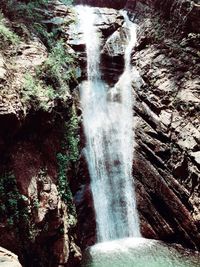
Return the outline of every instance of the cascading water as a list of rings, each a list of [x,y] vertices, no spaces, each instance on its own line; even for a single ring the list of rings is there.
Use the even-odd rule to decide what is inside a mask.
[[[129,30],[130,37],[126,47],[125,58],[125,69],[117,84],[113,88],[109,88],[101,79],[101,75],[99,66],[100,62],[100,46],[101,46],[99,34],[95,27],[95,22],[96,16],[92,8],[84,6],[77,6],[77,11],[84,36],[84,40],[86,44],[87,60],[87,70],[88,80],[83,83],[81,87],[81,101],[83,112],[83,121],[87,142],[85,150],[91,178],[91,186],[96,214],[97,230],[97,237],[99,242],[117,239],[127,237],[138,237],[140,234],[133,181],[132,174],[133,149],[134,145],[133,124],[134,126],[132,110],[133,106],[132,87],[132,76],[130,60],[131,51],[136,41],[136,26],[130,21],[124,12],[125,25]]]
[[[138,86],[140,86],[141,79],[136,69],[132,67],[130,58],[131,52],[136,41],[136,26],[128,18],[125,12],[121,12],[124,17],[124,23],[123,27],[128,29],[129,34],[125,51],[125,66],[124,71],[119,80],[112,89],[101,80],[100,65],[100,54],[101,46],[99,32],[95,26],[96,15],[93,8],[78,6],[77,10],[86,46],[87,58],[87,69],[88,79],[81,86],[81,101],[83,113],[83,120],[87,142],[86,143],[85,154],[87,158],[91,179],[91,187],[93,195],[97,226],[97,235],[99,243],[86,250],[83,257],[82,266],[85,267],[153,267],[199,267],[200,257],[192,254],[183,250],[168,246],[162,242],[141,238],[140,234],[132,175],[133,148],[134,146],[134,124],[132,110],[133,106],[132,87],[132,81]]]

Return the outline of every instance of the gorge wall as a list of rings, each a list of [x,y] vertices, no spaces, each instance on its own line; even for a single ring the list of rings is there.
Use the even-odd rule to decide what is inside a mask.
[[[69,13],[69,8],[60,2],[30,1],[26,3],[19,1],[1,1],[0,7],[2,11],[0,15],[0,226],[1,246],[17,254],[23,266],[60,266],[69,263],[72,267],[72,262],[80,261],[81,253],[75,242],[76,214],[69,185],[70,178],[74,176],[74,171],[79,152],[78,135],[78,117],[75,106],[75,99],[72,95],[73,89],[77,83],[75,70],[76,66],[73,51],[65,44],[66,34],[64,30],[66,26],[66,17]],[[59,18],[59,22],[54,22],[54,18]],[[67,21],[74,19],[67,17]]]
[[[75,19],[73,11],[58,1],[50,1],[47,5],[43,3],[29,13],[32,1],[10,1],[13,5],[8,6],[8,2],[3,0],[1,6],[3,14],[0,18],[0,172],[0,207],[0,245],[17,254],[24,266],[77,266],[81,258],[81,254],[77,244],[82,248],[95,243],[95,217],[90,189],[90,180],[86,163],[81,150],[86,143],[81,125],[81,113],[78,94],[78,83],[85,78],[85,63],[84,44],[75,42],[74,34],[69,26]],[[139,87],[133,82],[133,90],[135,99],[134,116],[136,127],[135,138],[136,142],[133,169],[141,227],[143,237],[159,239],[194,249],[200,249],[200,120],[200,82],[199,78],[200,48],[199,19],[200,5],[199,1],[150,0],[128,1],[88,1],[89,4],[119,9],[124,6],[128,11],[130,16],[138,25],[138,43],[132,54],[132,61],[141,75]],[[103,78],[111,85],[116,82],[123,70],[123,36],[127,33],[120,31],[124,20],[115,9],[96,9],[102,15],[98,26],[102,36],[102,68]],[[73,193],[77,211],[77,220],[74,210],[70,189]],[[117,49],[112,49],[113,42],[119,44]],[[4,26],[10,30],[6,34]],[[13,7],[18,6],[18,11]]]

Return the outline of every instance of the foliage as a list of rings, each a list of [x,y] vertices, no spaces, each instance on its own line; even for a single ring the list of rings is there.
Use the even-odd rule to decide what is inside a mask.
[[[0,177],[0,222],[7,220],[9,227],[11,227],[15,224],[15,231],[19,231],[22,227],[24,231],[25,230],[29,229],[29,212],[27,204],[27,197],[23,195],[20,194],[18,189],[16,180],[13,174],[11,173],[6,173]]]
[[[66,146],[69,152],[68,156],[70,161],[75,163],[78,159],[79,153],[79,140],[78,131],[79,127],[78,123],[78,119],[75,108],[73,105],[72,108],[70,118],[65,134]]]
[[[58,170],[58,186],[60,195],[67,205],[69,214],[69,224],[74,225],[75,221],[76,214],[75,207],[73,203],[73,197],[70,189],[69,184],[67,177],[67,173],[71,164],[75,163],[78,159],[79,153],[79,148],[78,127],[79,129],[78,123],[78,119],[76,113],[75,107],[73,106],[71,110],[71,114],[69,122],[65,125],[65,129],[64,138],[62,146],[63,151],[57,154]]]
[[[3,8],[7,14],[11,16],[16,19],[16,18],[20,18],[22,15],[26,20],[30,20],[42,18],[40,14],[36,10],[36,8],[45,7],[47,3],[48,5],[49,0],[35,0],[29,1],[26,3],[22,2],[24,1],[12,0],[2,0],[3,3],[2,4]]]
[[[74,62],[74,57],[68,53],[64,43],[62,41],[58,41],[56,45],[49,54],[49,56],[42,66],[37,69],[35,77],[29,73],[25,75],[24,80],[24,85],[22,91],[22,101],[27,104],[28,104],[36,110],[40,109],[45,111],[49,111],[55,105],[55,100],[60,98],[65,100],[65,96],[68,95],[69,85],[70,82],[76,79],[75,69]]]
[[[20,0],[1,0],[1,7],[4,12],[11,20],[16,20],[14,21],[20,20],[20,24],[23,20],[24,25],[25,23],[29,29],[29,30],[34,31],[34,34],[38,35],[47,46],[52,48],[56,43],[56,39],[59,39],[59,34],[60,30],[59,27],[54,29],[49,30],[48,26],[44,23],[44,21],[49,19],[49,13],[48,11],[49,7],[49,3],[51,6],[52,2],[49,0],[32,0],[26,1]],[[72,4],[74,0],[61,0],[62,3],[67,6]]]
[[[66,175],[68,164],[68,160],[69,162],[68,156],[61,153],[58,153],[57,156],[59,170],[58,174],[58,178],[59,184],[58,183],[59,188],[59,192],[63,200],[69,205],[70,210],[72,206],[71,207],[72,194],[69,188],[69,186]],[[71,212],[73,212],[72,209]]]
[[[76,81],[76,74],[75,57],[70,54],[66,45],[59,35],[60,25],[56,28],[48,29],[47,25],[43,22],[49,17],[48,8],[49,0],[43,0],[21,1],[11,0],[7,1],[3,0],[2,8],[7,16],[12,19],[20,19],[20,26],[25,25],[30,33],[32,32],[36,35],[38,35],[47,47],[49,51],[49,55],[47,59],[43,64],[36,72],[33,76],[29,73],[25,75],[24,83],[21,94],[22,100],[29,107],[36,110],[41,109],[45,111],[50,111],[53,106],[55,106],[55,100],[59,100],[66,101],[69,94],[69,83]],[[17,43],[19,39],[17,35],[6,27],[3,23],[3,14],[0,17],[0,38],[3,44],[6,42],[13,44]],[[71,3],[71,1],[63,1],[67,4]]]
[[[48,86],[41,81],[29,74],[28,73],[25,77],[25,79],[24,86],[22,92],[22,98],[23,102],[27,104],[29,103],[30,105],[32,104],[35,109],[36,110],[41,109],[45,111],[46,111],[53,106],[53,102],[56,96],[56,95],[53,89],[50,85]]]
[[[75,57],[72,56],[67,50],[63,41],[61,40],[56,43],[55,47],[51,50],[48,58],[44,63],[42,67],[39,71],[41,77],[45,80],[47,84],[50,83],[54,86],[55,89],[59,89],[60,93],[63,93],[63,91],[66,91],[67,86],[71,80],[76,79],[75,67],[74,65]]]
[[[15,45],[19,43],[20,39],[16,34],[5,25],[4,18],[2,13],[0,13],[0,39],[2,43],[10,44]]]

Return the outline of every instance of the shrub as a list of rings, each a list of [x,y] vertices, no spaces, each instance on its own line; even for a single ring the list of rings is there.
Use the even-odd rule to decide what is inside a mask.
[[[35,110],[41,109],[45,111],[48,111],[53,105],[54,99],[56,98],[56,94],[51,86],[47,86],[42,82],[44,81],[39,80],[31,75],[30,74],[26,74],[24,84],[22,91],[22,101],[27,104],[34,107]]]
[[[51,50],[48,58],[44,63],[40,71],[41,75],[44,80],[46,80],[47,84],[50,83],[54,86],[55,89],[59,89],[59,90],[61,94],[66,91],[66,89],[71,80],[75,80],[76,78],[75,66],[74,65],[75,57],[70,54],[67,50],[63,41],[61,40],[56,43],[55,47]]]
[[[6,44],[4,43],[11,45],[9,44],[15,45],[19,43],[20,39],[15,33],[6,26],[4,22],[4,18],[2,13],[0,13],[0,42],[4,44]]]
[[[17,232],[22,228],[28,230],[29,226],[29,214],[27,204],[27,198],[19,193],[16,180],[14,175],[11,173],[6,173],[0,176],[0,222],[4,222],[5,218],[10,228],[14,225],[18,227],[14,230]]]

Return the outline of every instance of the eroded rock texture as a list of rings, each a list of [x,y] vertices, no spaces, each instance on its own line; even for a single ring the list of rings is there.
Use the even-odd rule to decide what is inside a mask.
[[[50,54],[49,47],[34,28],[25,12],[23,18],[19,17],[18,10],[23,5],[19,0],[14,7],[7,9],[7,1],[2,1],[2,10],[4,14],[0,20],[0,24],[5,30],[3,37],[1,31],[0,42],[0,196],[0,245],[16,253],[24,266],[66,266],[70,259],[71,264],[81,259],[81,253],[75,242],[74,228],[76,224],[76,219],[69,210],[69,204],[62,198],[60,174],[62,171],[63,194],[65,190],[65,182],[69,168],[58,161],[58,153],[63,153],[63,142],[65,138],[66,126],[70,119],[70,111],[73,103],[69,82],[64,82],[65,89],[60,97],[52,97],[48,92],[48,86],[55,86],[55,90],[59,89],[58,76],[49,74],[46,86],[44,82],[44,64],[49,58]],[[71,20],[68,7],[58,2],[52,2],[48,7],[48,11],[41,8],[39,12],[43,15],[43,26],[48,25],[49,32],[56,28],[60,30],[59,35],[63,34],[62,39],[66,38],[66,33],[63,29],[66,25],[66,19]],[[59,52],[68,51],[69,47],[60,47]],[[13,38],[17,38],[18,33],[18,44],[16,45]],[[41,77],[35,77],[40,69]],[[62,67],[63,72],[67,71],[67,66]],[[14,262],[8,264],[5,266],[14,266]],[[10,35],[6,36],[6,30]],[[57,42],[60,38],[56,36]],[[55,56],[59,56],[57,51]]]
[[[141,88],[135,88],[135,112],[137,125],[136,132],[136,139],[137,143],[133,171],[134,176],[137,180],[138,207],[140,212],[142,232],[146,235],[157,237],[170,242],[178,242],[193,248],[199,248],[200,197],[199,192],[199,148],[200,135],[199,120],[200,94],[199,65],[198,46],[199,34],[184,32],[180,33],[175,24],[174,29],[170,27],[169,23],[158,14],[152,15],[151,10],[146,6],[138,5],[138,28],[138,45],[133,56],[133,61],[136,65],[144,82]]]

